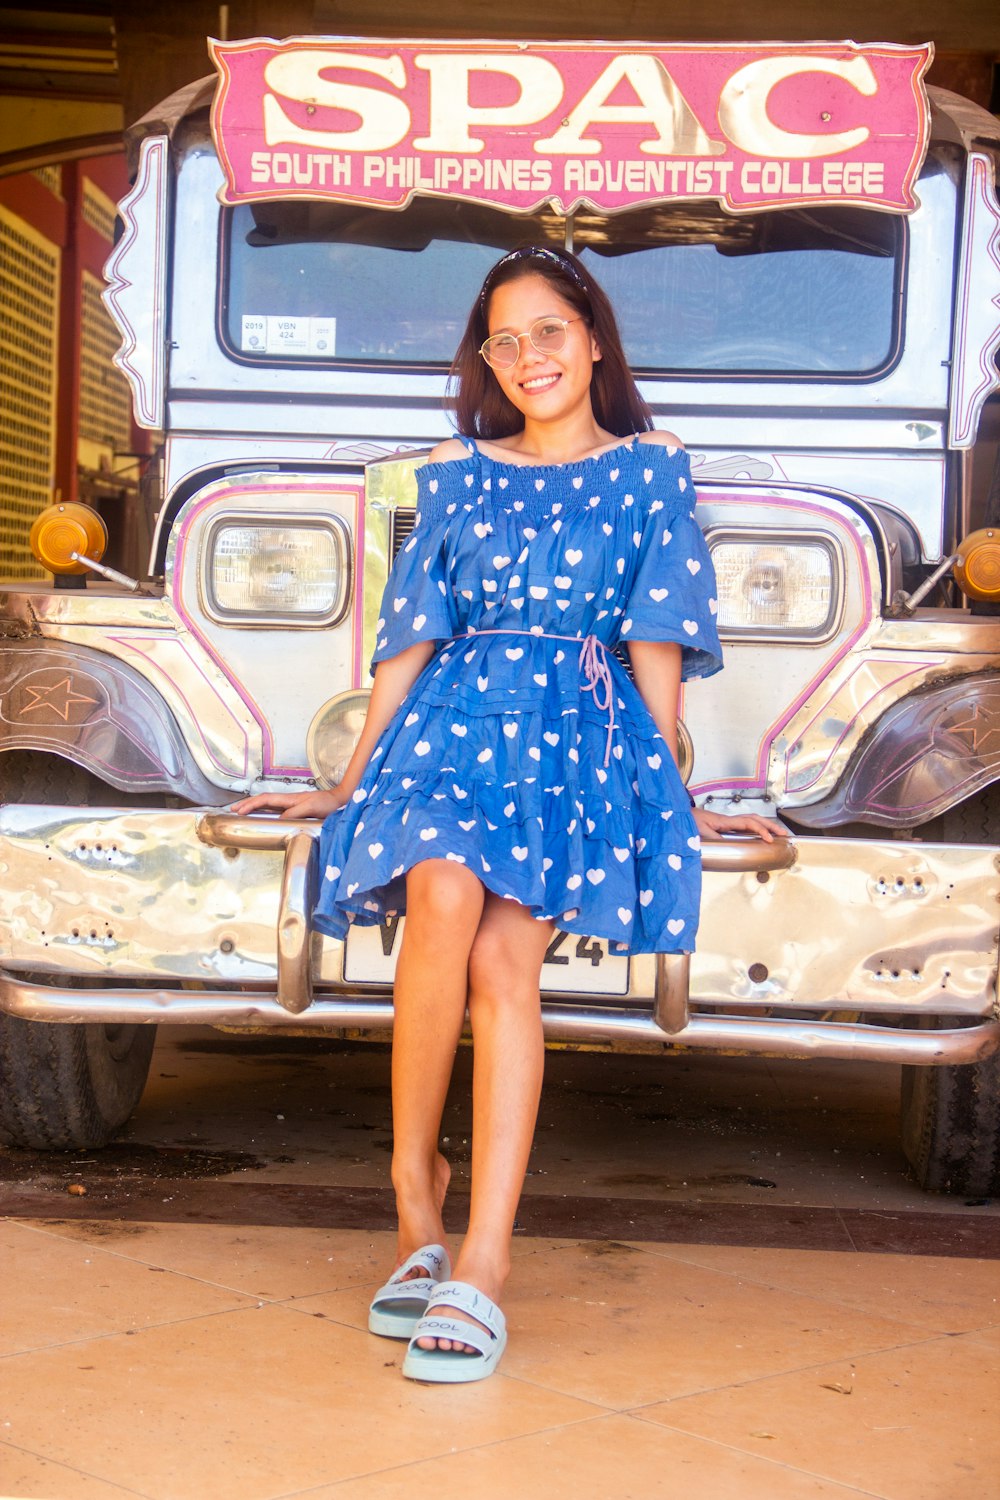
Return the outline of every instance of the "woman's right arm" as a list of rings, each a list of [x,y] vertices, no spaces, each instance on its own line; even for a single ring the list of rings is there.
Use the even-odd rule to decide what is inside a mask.
[[[417,678],[434,655],[434,643],[429,641],[415,644],[376,666],[371,697],[363,731],[342,780],[335,788],[301,793],[264,793],[236,802],[231,810],[239,815],[265,811],[278,811],[284,819],[322,818],[350,802],[379,739]]]
[[[434,654],[434,640],[450,636],[452,630],[447,608],[437,590],[444,592],[443,579],[436,584],[425,558],[419,578],[421,587],[426,588],[433,603],[422,604],[423,624],[432,638],[409,645],[380,661],[374,669],[374,682],[363,731],[341,781],[335,788],[299,793],[262,793],[235,803],[232,810],[240,815],[264,811],[277,811],[286,819],[324,817],[345,805],[352,797],[378,742],[396,711]],[[429,463],[444,463],[468,457],[467,445],[454,437],[437,444],[428,457]],[[395,580],[399,584],[395,570],[399,563],[398,558],[387,586],[387,598]],[[392,649],[387,640],[394,633],[389,629],[386,640],[379,642],[380,649]],[[390,621],[394,618],[383,599],[383,612]],[[413,590],[403,585],[404,591],[410,595],[413,609]],[[403,551],[409,552],[414,544],[412,540]],[[419,564],[419,552],[414,559]]]

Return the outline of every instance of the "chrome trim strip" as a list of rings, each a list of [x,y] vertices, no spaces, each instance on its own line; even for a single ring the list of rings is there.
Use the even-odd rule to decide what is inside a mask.
[[[970,448],[975,442],[981,412],[990,393],[1000,384],[995,360],[1000,344],[1000,319],[997,312],[1000,288],[1000,205],[997,198],[995,164],[989,155],[973,151],[968,158],[965,192],[961,213],[961,245],[956,269],[955,344],[953,354],[949,445],[958,449]]]
[[[738,873],[767,872],[790,869],[796,864],[798,857],[797,846],[791,838],[778,839],[770,843],[757,839],[735,836],[702,844],[701,855],[703,872]]]
[[[690,1024],[689,994],[690,990],[690,953],[656,955],[655,995],[653,1013],[653,1020],[664,1032],[672,1036],[684,1031]]]
[[[277,997],[280,1004],[294,1015],[304,1011],[313,1003],[312,965],[311,960],[312,914],[317,894],[316,831],[293,831],[286,844],[277,927]]]
[[[210,846],[252,850],[276,851],[286,849],[291,832],[310,832],[317,837],[321,825],[315,820],[287,820],[274,817],[243,817],[230,813],[209,812],[199,816],[196,826],[199,839]],[[702,870],[735,873],[789,869],[797,862],[797,848],[791,839],[775,840],[772,844],[758,839],[735,836],[721,841],[702,844]]]
[[[571,1009],[543,1006],[543,1028],[549,1038],[585,1042],[657,1043],[695,1050],[730,1050],[777,1056],[820,1057],[926,1065],[965,1064],[981,1060],[1000,1048],[1000,1021],[949,1030],[906,1030],[808,1019],[783,1020],[693,1015],[683,1029],[667,1037],[648,1012],[604,1009],[589,1006]],[[123,1024],[163,1022],[236,1027],[289,1026],[289,1012],[278,1002],[273,991],[244,991],[227,995],[219,991],[51,988],[28,983],[0,970],[0,1010],[23,1019],[42,1022]],[[391,1001],[351,998],[340,1001],[319,1000],[293,1025],[318,1029],[390,1029],[393,1016]]]
[[[288,820],[252,818],[228,814],[207,814],[198,819],[196,829],[199,839],[210,846],[246,850],[285,851],[276,927],[277,941],[277,1001],[287,1012],[297,1015],[308,1009],[313,1001],[312,956],[312,914],[317,894],[317,869],[315,850],[322,824],[315,820]]]
[[[225,812],[203,814],[196,820],[197,837],[208,846],[246,850],[276,851],[285,849],[292,834],[311,831],[317,836],[321,825],[318,820],[298,819],[294,820],[268,816],[243,816]]]
[[[141,142],[135,183],[118,208],[124,231],[104,267],[105,288],[101,299],[123,339],[112,360],[131,386],[135,422],[149,431],[163,428],[165,403],[167,303],[167,202],[170,178],[170,150],[166,137],[152,135]]]

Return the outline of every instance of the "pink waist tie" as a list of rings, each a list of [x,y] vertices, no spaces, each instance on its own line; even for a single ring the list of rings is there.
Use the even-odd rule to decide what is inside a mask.
[[[525,635],[580,644],[579,668],[586,676],[586,687],[582,690],[591,692],[598,710],[608,713],[608,723],[604,767],[609,766],[613,734],[616,724],[614,713],[614,685],[607,659],[607,647],[593,634],[582,637],[535,631],[499,628],[467,631],[464,637],[454,637],[455,641],[483,635]],[[602,685],[604,690],[603,702],[599,694],[599,689]]]

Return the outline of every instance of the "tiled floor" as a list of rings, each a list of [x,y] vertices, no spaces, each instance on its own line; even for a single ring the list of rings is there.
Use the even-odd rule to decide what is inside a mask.
[[[763,1249],[753,1187],[719,1196],[666,1195],[641,1130],[632,1138],[618,1113],[619,1174],[662,1220],[656,1239],[632,1238],[609,1185],[586,1200],[609,1221],[588,1220],[585,1236],[519,1235],[506,1303],[511,1343],[496,1377],[465,1388],[422,1387],[400,1377],[402,1346],[366,1334],[367,1300],[393,1255],[379,1193],[367,1188],[373,1228],[331,1227],[338,1199],[301,1199],[326,1217],[312,1228],[284,1210],[290,1182],[384,1184],[385,1156],[370,1152],[309,1176],[301,1140],[280,1172],[259,1161],[252,1184],[231,1171],[216,1180],[222,1223],[205,1216],[213,1183],[147,1179],[137,1198],[92,1178],[87,1198],[68,1198],[58,1169],[24,1178],[28,1197],[0,1226],[4,1294],[0,1319],[0,1496],[37,1500],[110,1500],[131,1495],[158,1500],[414,1500],[455,1494],[481,1500],[813,1500],[991,1500],[1000,1495],[1000,1219],[990,1205],[926,1204],[901,1185],[889,1210],[851,1189],[851,1211],[895,1226],[902,1252],[861,1253],[846,1236],[831,1241],[804,1209],[776,1212],[782,1228]],[[572,1138],[558,1121],[542,1152],[545,1200],[586,1201],[579,1159],[559,1177],[557,1139],[573,1158]],[[838,1190],[806,1168],[782,1183],[782,1201],[838,1214]],[[942,1254],[914,1253],[903,1232],[909,1215],[937,1225]],[[738,1156],[724,1133],[716,1159],[703,1145],[697,1171],[719,1179]],[[749,1118],[764,1170],[773,1171],[775,1146],[764,1111]],[[765,1075],[735,1064],[725,1108],[739,1083],[748,1099]],[[697,1206],[727,1215],[725,1231],[697,1235]],[[562,1062],[580,1087],[609,1061]],[[711,1134],[713,1072],[700,1078],[704,1134]],[[150,1143],[164,1119],[139,1114],[132,1138]],[[837,1109],[856,1115],[867,1079],[854,1075],[861,1094],[852,1102],[844,1079]],[[583,1148],[592,1163],[609,1147],[590,1125]],[[159,1064],[190,1089],[182,1052]],[[270,1223],[255,1208],[270,1180],[277,1203]],[[633,1076],[635,1114],[649,1107],[640,1068]],[[672,1211],[686,1227],[683,1239],[669,1239]],[[315,1095],[299,1073],[298,1109]],[[249,1210],[236,1214],[240,1190],[252,1188]],[[797,1147],[822,1157],[820,1136]],[[254,1148],[267,1154],[262,1124]]]
[[[445,1390],[406,1383],[399,1374],[401,1347],[364,1332],[367,1295],[392,1250],[389,1233],[193,1226],[7,1222],[0,1227],[3,1261],[19,1275],[5,1314],[0,1481],[4,1495],[69,1500],[142,1494],[157,1500],[422,1496],[445,1492],[544,1500],[563,1493],[583,1497],[783,1497],[873,1495],[899,1500],[987,1500],[1000,1472],[995,1376],[1000,1362],[1000,1273],[997,1262],[601,1242],[519,1241],[508,1301],[512,1340],[499,1375],[481,1385]]]

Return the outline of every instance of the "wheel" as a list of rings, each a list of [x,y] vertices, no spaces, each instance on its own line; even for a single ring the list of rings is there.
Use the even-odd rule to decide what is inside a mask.
[[[1000,1192],[1000,1052],[976,1064],[950,1066],[903,1066],[901,1094],[901,1129],[903,1150],[919,1184],[925,1190],[982,1198]]]
[[[0,1143],[39,1150],[92,1149],[106,1145],[129,1118],[143,1091],[157,1031],[155,1025],[111,1025],[34,1022],[0,1013]]]
[[[901,1089],[901,1134],[904,1153],[921,1188],[980,1198],[1000,1192],[1000,1052],[979,1063],[966,1065],[919,1067],[903,1066]],[[946,844],[996,844],[1000,835],[1000,784],[994,783],[942,814],[940,835]]]
[[[35,1022],[0,1013],[0,1143],[42,1150],[93,1149],[107,1144],[129,1118],[143,1092],[156,1035],[156,1025],[119,1025]],[[128,803],[131,799],[109,787],[88,772],[58,757],[19,751],[0,756],[0,800],[11,803],[37,803],[48,806]]]

